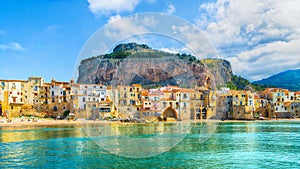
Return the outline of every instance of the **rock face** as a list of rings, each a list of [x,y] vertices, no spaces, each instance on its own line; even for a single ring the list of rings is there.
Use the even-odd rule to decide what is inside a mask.
[[[151,48],[146,45],[139,45],[135,43],[131,43],[127,44],[121,44],[115,47],[112,53],[82,60],[79,68],[79,76],[76,83],[101,83],[105,85],[122,85],[141,84],[147,88],[169,85],[177,85],[181,87],[185,87],[204,86],[209,88],[213,88],[217,85],[222,84],[230,80],[232,73],[230,64],[228,61],[220,60],[207,60],[201,61],[196,59],[194,56],[182,54],[173,54],[151,49]]]
[[[216,84],[219,85],[226,84],[231,81],[233,75],[231,66],[230,62],[226,60],[210,59],[205,59],[201,61],[206,65],[213,76]]]

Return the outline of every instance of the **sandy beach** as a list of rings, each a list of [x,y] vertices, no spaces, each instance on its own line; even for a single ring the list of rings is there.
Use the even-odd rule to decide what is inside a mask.
[[[0,127],[11,126],[40,126],[59,125],[72,125],[91,124],[100,124],[117,123],[121,123],[119,122],[111,122],[95,120],[79,120],[75,121],[71,120],[61,120],[43,119],[39,119],[34,121],[32,120],[29,121],[26,119],[22,121],[22,119],[14,119],[10,122],[6,122],[8,121],[5,119],[0,119]]]
[[[3,118],[1,119],[0,120],[0,127],[4,127],[9,126],[9,127],[16,126],[45,126],[54,125],[52,126],[59,125],[74,125],[93,124],[132,124],[134,123],[129,123],[117,121],[113,121],[93,120],[82,120],[80,119],[75,121],[71,120],[63,120],[43,119],[30,119],[30,121],[27,119],[16,118],[11,120],[11,122],[7,122],[7,120]],[[223,120],[225,121],[217,120],[200,120],[180,121],[179,123],[182,122],[184,123],[189,122],[216,122],[224,123],[229,122],[274,122],[293,121],[300,121],[300,117],[295,119],[280,119],[274,120],[276,119],[266,120],[256,120],[252,121],[242,120]],[[160,123],[169,123],[171,122],[158,122]],[[175,121],[171,123],[178,123],[177,121]],[[153,122],[156,123],[158,123],[157,122]]]

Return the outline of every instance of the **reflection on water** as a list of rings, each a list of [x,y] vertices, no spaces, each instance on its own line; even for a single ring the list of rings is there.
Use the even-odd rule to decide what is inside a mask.
[[[225,123],[220,123],[210,138],[203,142],[199,139],[203,130],[204,123],[188,123],[180,127],[184,130],[189,129],[188,134],[182,133],[185,137],[177,144],[167,152],[152,157],[142,158],[131,158],[115,155],[109,152],[109,147],[119,147],[126,139],[131,140],[135,138],[163,138],[166,140],[173,136],[180,137],[180,130],[175,131],[172,125],[165,127],[155,124],[149,124],[145,125],[135,124],[126,125],[122,124],[104,125],[76,126],[34,127],[2,127],[0,131],[0,168],[7,168],[18,167],[25,168],[29,167],[44,168],[60,168],[64,167],[73,168],[139,168],[143,167],[162,168],[300,168],[300,122],[249,122],[233,123],[227,122]],[[126,150],[143,151],[150,150],[154,146],[144,141],[145,144],[133,145]],[[91,139],[85,134],[88,132],[92,133],[95,139]],[[103,146],[107,145],[107,147],[99,146],[96,140],[103,141]],[[122,151],[121,147],[118,151]],[[98,132],[98,135],[93,132]]]

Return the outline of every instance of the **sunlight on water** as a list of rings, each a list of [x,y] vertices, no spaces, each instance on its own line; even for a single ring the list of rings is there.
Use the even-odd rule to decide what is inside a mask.
[[[73,168],[139,168],[143,167],[150,168],[249,168],[300,168],[300,122],[225,122],[219,124],[215,132],[206,141],[200,142],[201,134],[204,123],[188,123],[189,132],[180,134],[180,132],[166,132],[164,127],[151,124],[132,124],[128,125],[120,124],[116,124],[108,126],[103,125],[77,126],[29,127],[2,127],[0,131],[0,168],[32,168],[60,168],[64,167]],[[137,151],[150,153],[157,150],[151,149],[157,141],[153,143],[149,142],[139,143],[139,145],[131,144],[133,146],[124,148],[117,145],[124,144],[134,138],[146,138],[161,139],[161,141],[168,141],[174,137],[182,137],[182,141],[178,144],[174,145],[170,145],[167,152],[156,156],[141,158],[131,158],[115,155],[116,151]],[[92,139],[86,136],[86,132],[97,131],[100,133],[100,129],[102,130],[101,135],[96,136]],[[95,140],[102,141],[101,147]]]

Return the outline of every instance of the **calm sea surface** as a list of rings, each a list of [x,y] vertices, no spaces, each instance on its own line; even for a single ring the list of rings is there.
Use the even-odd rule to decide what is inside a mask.
[[[156,124],[148,125],[134,124],[126,125],[122,124],[106,125],[49,126],[33,127],[0,127],[0,168],[273,168],[300,168],[300,121],[278,121],[276,122],[225,122],[219,123],[211,134],[205,135],[202,130],[206,123],[189,123],[183,126],[179,124]],[[201,139],[204,135],[208,139]],[[174,140],[170,140],[170,138],[178,138]],[[137,151],[136,157],[127,157],[134,156]],[[160,153],[156,154],[151,151]]]

